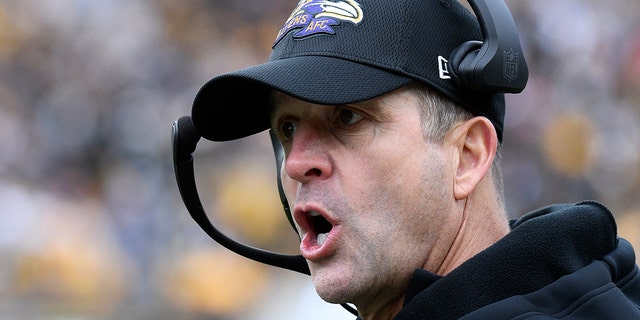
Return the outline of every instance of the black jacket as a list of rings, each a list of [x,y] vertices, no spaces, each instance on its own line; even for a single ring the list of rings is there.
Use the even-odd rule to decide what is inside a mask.
[[[497,243],[466,262],[444,277],[439,277],[424,270],[416,270],[408,289],[403,308],[394,320],[417,319],[462,319],[466,320],[485,319],[499,320],[504,319],[599,319],[640,319],[640,276],[633,249],[627,241],[617,237],[616,225],[613,216],[607,208],[597,202],[584,202],[573,205],[554,205],[543,208],[511,222],[512,231]]]

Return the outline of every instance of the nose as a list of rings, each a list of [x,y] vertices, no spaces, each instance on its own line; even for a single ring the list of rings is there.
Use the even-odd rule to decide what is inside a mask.
[[[300,123],[297,128],[291,144],[291,148],[286,152],[284,167],[286,174],[292,179],[302,183],[307,183],[317,178],[323,178],[328,177],[331,173],[331,163],[328,152],[328,145],[326,139],[323,138],[321,132],[308,124]]]

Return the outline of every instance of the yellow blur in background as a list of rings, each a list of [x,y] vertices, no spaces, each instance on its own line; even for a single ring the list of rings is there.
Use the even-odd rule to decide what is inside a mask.
[[[0,271],[0,319],[353,319],[342,307],[321,302],[307,277],[256,263],[229,252],[207,237],[189,216],[180,198],[173,174],[170,138],[171,122],[188,113],[198,88],[213,75],[266,61],[276,33],[295,5],[291,0],[230,1],[226,0],[148,1],[0,0]],[[592,199],[604,202],[615,213],[620,233],[640,249],[640,19],[640,2],[633,0],[566,0],[508,1],[521,32],[531,74],[528,86],[521,95],[508,95],[503,160],[508,212],[515,218],[546,204]],[[260,134],[232,143],[200,142],[195,154],[197,179],[203,204],[213,221],[233,238],[255,246],[289,254],[297,253],[297,237],[283,214],[276,187],[274,161],[268,135]]]

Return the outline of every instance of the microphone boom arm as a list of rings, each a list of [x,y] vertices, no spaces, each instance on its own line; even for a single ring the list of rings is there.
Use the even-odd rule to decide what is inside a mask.
[[[255,261],[308,275],[311,275],[306,260],[300,255],[286,255],[256,248],[240,243],[230,238],[217,229],[210,221],[201,203],[196,187],[192,154],[200,137],[192,123],[190,116],[184,116],[174,122],[172,129],[173,159],[176,179],[181,197],[191,216],[202,229],[214,240],[226,248],[242,256]]]

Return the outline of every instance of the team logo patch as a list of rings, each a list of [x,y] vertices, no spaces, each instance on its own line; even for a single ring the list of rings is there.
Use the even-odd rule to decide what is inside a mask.
[[[363,15],[360,4],[353,0],[341,0],[337,1],[325,0],[300,0],[297,6],[278,33],[274,46],[287,34],[294,29],[298,31],[292,36],[297,39],[318,34],[335,34],[334,26],[340,25],[341,21],[347,21],[357,25],[362,21]]]

